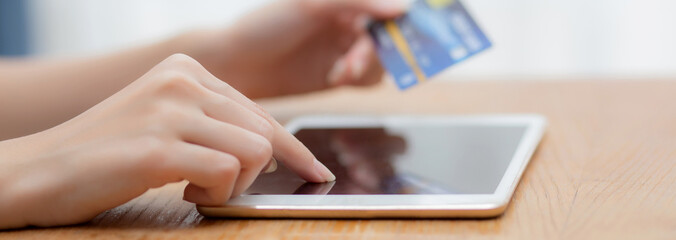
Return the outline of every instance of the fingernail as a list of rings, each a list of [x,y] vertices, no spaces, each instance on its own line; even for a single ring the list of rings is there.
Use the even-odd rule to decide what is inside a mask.
[[[328,74],[328,82],[329,86],[335,86],[339,84],[339,81],[342,75],[344,74],[346,66],[345,62],[342,58],[336,62],[334,66]]]
[[[334,174],[324,165],[316,159],[314,159],[314,167],[316,170],[322,177],[327,182],[335,181],[336,178]]]
[[[272,157],[267,167],[264,171],[264,173],[271,173],[277,170],[277,162],[275,158],[273,157]]]

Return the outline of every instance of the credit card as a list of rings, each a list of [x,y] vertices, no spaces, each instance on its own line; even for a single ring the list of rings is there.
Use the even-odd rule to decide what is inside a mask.
[[[407,13],[397,19],[377,22],[372,23],[369,27],[369,31],[374,40],[378,56],[383,66],[393,77],[400,90],[404,90],[427,80],[447,68],[489,48],[491,43],[466,10],[459,0],[415,0],[411,5]]]

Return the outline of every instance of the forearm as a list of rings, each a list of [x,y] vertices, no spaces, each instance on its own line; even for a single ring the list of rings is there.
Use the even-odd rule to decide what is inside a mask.
[[[113,94],[141,76],[153,66],[171,54],[178,52],[190,54],[194,34],[186,34],[163,42],[100,56],[68,59],[24,59],[0,60],[0,140],[22,136],[49,128],[73,117]]]

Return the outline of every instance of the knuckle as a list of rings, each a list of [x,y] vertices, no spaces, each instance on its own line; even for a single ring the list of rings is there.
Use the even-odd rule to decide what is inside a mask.
[[[161,137],[151,135],[147,136],[144,136],[135,141],[133,147],[138,151],[140,161],[136,162],[140,165],[140,170],[147,172],[152,172],[153,169],[157,169],[159,167],[164,166],[169,156],[166,151],[169,144],[167,140]]]
[[[165,123],[172,123],[178,121],[182,121],[189,117],[188,113],[184,110],[179,105],[172,102],[166,101],[160,101],[153,105],[150,111],[151,116],[148,124],[150,127],[154,127],[158,125],[162,125]],[[155,128],[150,130],[156,130]],[[166,130],[165,128],[161,130]]]
[[[259,115],[265,119],[270,123],[274,121],[275,121],[271,114],[266,111],[261,105],[252,101],[253,103],[253,107],[255,112]]]
[[[163,161],[167,159],[166,150],[165,152],[166,146],[168,141],[166,139],[156,136],[150,136],[146,137],[140,145],[144,148],[145,152],[145,158],[155,160]]]
[[[273,152],[273,149],[271,144],[267,139],[260,137],[256,137],[256,149],[252,152],[254,163],[257,166],[261,166],[265,165],[269,161],[272,156]]]
[[[260,134],[269,141],[272,141],[274,134],[274,130],[275,130],[273,126],[269,121],[265,119],[261,119],[259,124],[258,126]]]
[[[207,71],[198,61],[187,55],[182,53],[178,53],[172,55],[166,59],[163,63],[163,69],[173,70],[178,69],[188,71],[194,73],[200,73],[202,74]]]
[[[238,103],[230,98],[228,97],[215,94],[211,96],[215,96],[210,98],[211,99],[210,104],[214,106],[218,106],[219,108],[226,109],[232,109],[240,107]]]
[[[230,157],[226,154],[213,150],[215,151],[211,151],[201,152],[200,153],[199,157],[201,158],[213,160],[217,160],[217,162],[221,162],[219,161],[224,159],[228,160],[229,158]]]
[[[162,73],[158,82],[159,86],[157,88],[159,92],[171,95],[182,96],[191,96],[200,91],[201,89],[199,83],[189,74],[184,71],[174,70],[167,70]]]
[[[182,71],[178,70],[165,70],[167,71],[163,71],[162,76],[163,79],[165,79],[164,84],[168,84],[169,85],[174,84],[178,84],[180,85],[189,83],[191,78],[188,74]]]
[[[164,61],[173,65],[186,66],[199,65],[199,64],[196,60],[189,56],[185,54],[181,53],[175,53],[168,57],[168,58]]]
[[[237,159],[232,156],[226,155],[227,157],[222,156],[225,154],[216,154],[219,156],[213,156],[221,160],[212,167],[215,174],[219,180],[227,180],[238,174],[241,168],[241,165]]]
[[[158,101],[147,107],[142,109],[143,113],[142,117],[138,119],[139,123],[137,134],[151,138],[156,138],[157,141],[168,142],[177,138],[184,127],[194,122],[195,116],[190,114],[190,111],[171,101]]]

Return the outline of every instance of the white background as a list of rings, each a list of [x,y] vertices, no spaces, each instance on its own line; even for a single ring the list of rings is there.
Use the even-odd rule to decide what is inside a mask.
[[[495,78],[531,77],[537,79],[563,79],[573,77],[629,78],[676,77],[676,1],[659,0],[463,0],[465,4],[495,45],[492,49],[453,68],[450,73],[458,76],[482,78],[488,77]],[[222,1],[214,0],[106,0],[30,0],[34,53],[38,55],[57,56],[91,54],[110,51],[135,45],[156,41],[195,27],[226,26],[248,11],[271,0]]]

